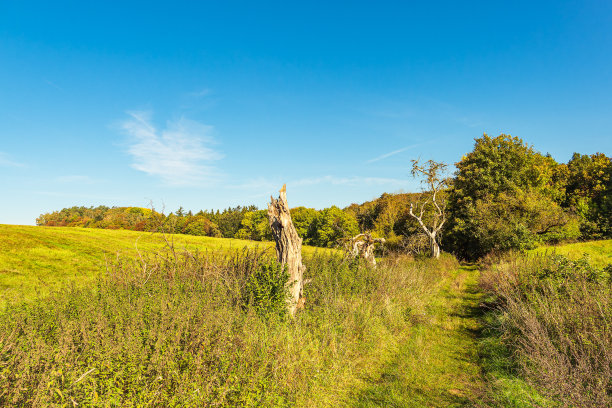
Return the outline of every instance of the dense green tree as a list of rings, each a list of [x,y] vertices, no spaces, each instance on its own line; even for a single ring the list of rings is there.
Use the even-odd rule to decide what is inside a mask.
[[[226,209],[222,212],[217,211],[215,214],[208,214],[209,218],[218,225],[220,231],[223,237],[228,238],[234,238],[241,227],[242,220],[246,213],[258,210],[256,206],[251,205],[243,207],[241,206]]]
[[[221,233],[219,230],[218,226],[203,215],[197,215],[195,216],[187,217],[184,223],[182,233],[190,235],[203,236],[220,237]]]
[[[333,206],[321,211],[314,224],[314,235],[306,243],[310,245],[325,247],[333,247],[337,245],[343,240],[351,238],[359,233],[357,221],[351,213],[346,212],[335,206]]]
[[[257,241],[272,240],[272,237],[266,210],[259,210],[245,213],[241,221],[240,229],[236,232],[235,238],[244,239],[248,239]]]
[[[580,226],[583,238],[588,239],[608,238],[612,236],[612,158],[608,157],[602,153],[598,153],[590,155],[583,155],[575,153],[567,165],[567,181],[565,205],[570,208],[580,216],[581,225]]]
[[[393,194],[383,193],[379,198],[359,205],[353,204],[344,210],[353,214],[358,222],[360,232],[370,233],[375,237],[381,237],[386,239],[385,248],[394,251],[404,251],[411,240],[414,234],[419,234],[420,228],[414,221],[409,214],[409,208],[411,203],[416,203],[422,193],[407,193]]]
[[[295,227],[298,234],[305,242],[310,239],[314,236],[314,231],[313,227],[316,219],[317,219],[319,212],[312,208],[301,207],[297,207],[290,210],[293,223]]]
[[[464,156],[456,165],[457,169],[449,199],[449,228],[446,238],[450,248],[461,257],[469,259],[477,258],[491,251],[531,247],[538,242],[575,237],[575,228],[567,225],[571,218],[560,206],[565,194],[564,168],[548,156],[544,156],[518,138],[503,134],[493,139],[486,134],[476,140],[473,151]]]

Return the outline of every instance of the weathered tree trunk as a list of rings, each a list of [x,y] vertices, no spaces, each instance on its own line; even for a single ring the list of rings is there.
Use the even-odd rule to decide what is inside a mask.
[[[439,245],[436,240],[435,235],[434,236],[430,236],[431,256],[433,258],[439,259],[440,255],[440,249]]]
[[[440,255],[440,247],[438,242],[436,238],[438,231],[440,231],[446,220],[442,210],[439,210],[439,217],[441,217],[441,222],[436,226],[437,221],[435,221],[433,226],[432,226],[431,230],[426,226],[422,220],[424,211],[424,206],[421,206],[421,210],[420,215],[415,215],[413,211],[413,204],[411,203],[410,207],[409,214],[416,219],[423,230],[429,239],[430,243],[430,253],[432,258],[439,259]],[[437,206],[435,199],[435,195],[434,193],[433,203]],[[439,206],[436,208],[440,208]]]
[[[361,257],[363,258],[374,267],[376,266],[376,260],[374,254],[375,244],[381,244],[385,243],[385,238],[374,238],[368,233],[363,233],[365,234],[360,234],[352,238],[351,243],[351,254],[356,257]]]
[[[301,249],[302,241],[293,225],[286,197],[286,185],[283,185],[278,199],[271,198],[271,202],[268,206],[268,214],[269,222],[275,242],[277,258],[282,265],[286,265],[289,276],[287,287],[290,294],[287,303],[288,310],[291,316],[294,316],[302,295],[303,279],[303,275],[305,267],[302,263]]]

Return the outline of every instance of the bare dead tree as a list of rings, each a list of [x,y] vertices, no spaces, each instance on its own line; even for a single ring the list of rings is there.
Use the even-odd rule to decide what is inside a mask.
[[[425,252],[430,250],[429,237],[423,232],[417,233],[406,236],[401,242],[401,246],[405,252],[414,255],[412,256],[417,256]]]
[[[353,257],[361,257],[363,258],[374,267],[376,266],[376,260],[374,254],[375,244],[383,244],[386,240],[383,238],[374,238],[368,233],[363,233],[357,235],[350,240],[350,246],[349,251]]]
[[[271,202],[268,206],[268,214],[269,222],[275,242],[277,258],[282,265],[286,265],[289,276],[287,287],[289,291],[289,297],[287,301],[287,307],[290,315],[294,316],[297,308],[304,303],[302,296],[303,282],[303,274],[306,268],[302,263],[301,246],[302,248],[302,240],[299,236],[293,224],[286,196],[286,185],[282,186],[278,200],[271,197]]]
[[[440,199],[439,194],[448,184],[448,180],[443,176],[447,167],[445,163],[429,160],[423,164],[419,164],[419,160],[412,160],[412,168],[411,173],[414,177],[418,177],[422,178],[422,183],[426,185],[424,189],[422,198],[414,206],[411,202],[409,214],[415,218],[429,239],[431,257],[439,259],[440,253],[439,238],[438,234],[441,230],[446,220],[446,200]]]

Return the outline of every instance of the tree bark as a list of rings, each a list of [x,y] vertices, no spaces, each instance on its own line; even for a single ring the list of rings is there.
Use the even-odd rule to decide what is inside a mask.
[[[303,279],[303,274],[306,268],[302,263],[302,257],[301,253],[302,241],[293,225],[286,197],[286,185],[283,185],[278,199],[271,198],[271,202],[268,206],[268,214],[269,222],[275,242],[277,259],[282,265],[286,265],[289,276],[287,287],[289,294],[287,301],[287,307],[290,315],[294,316],[298,306],[302,297]]]
[[[381,244],[385,243],[385,238],[374,238],[368,233],[364,233],[356,236],[352,238],[351,243],[351,248],[350,253],[355,257],[359,257],[359,256],[363,258],[374,267],[376,267],[376,260],[374,254],[375,244]]]
[[[431,257],[437,259],[439,259],[440,255],[440,249],[439,245],[436,240],[435,237],[430,237],[431,251]]]
[[[430,241],[430,253],[432,258],[439,259],[440,255],[440,247],[436,239],[437,234],[441,229],[444,224],[446,219],[443,212],[437,204],[435,200],[435,193],[433,200],[434,204],[436,204],[436,208],[438,208],[439,214],[441,218],[441,222],[436,225],[437,221],[435,222],[431,229],[431,230],[426,226],[422,220],[424,211],[424,206],[421,207],[420,215],[415,215],[413,211],[413,205],[411,202],[410,207],[409,214],[418,221],[419,224],[426,234]]]

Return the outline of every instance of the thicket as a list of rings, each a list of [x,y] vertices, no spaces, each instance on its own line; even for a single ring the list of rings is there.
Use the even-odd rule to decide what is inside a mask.
[[[487,317],[489,324],[485,331],[488,336],[483,344],[483,352],[487,357],[485,367],[492,376],[518,376],[525,379],[547,399],[541,400],[535,394],[529,402],[534,406],[577,407],[597,407],[612,406],[612,288],[612,264],[600,269],[590,265],[588,257],[573,261],[560,255],[544,256],[519,256],[515,254],[503,257],[485,270],[481,277],[481,286],[489,293],[491,309]],[[500,381],[491,381],[494,385]]]
[[[458,265],[449,256],[436,263],[428,261],[404,263],[401,259],[385,261],[375,271],[357,260],[330,255],[315,255],[306,259],[306,277],[311,282],[305,287],[306,305],[294,319],[286,318],[279,294],[283,289],[283,269],[270,260],[272,254],[248,251],[231,254],[193,253],[172,249],[133,260],[117,259],[93,287],[67,289],[43,300],[8,307],[0,315],[0,406],[161,406],[165,407],[238,406],[250,407],[317,406],[350,406],[351,395],[363,386],[364,376],[383,366],[425,306],[442,275]]]

